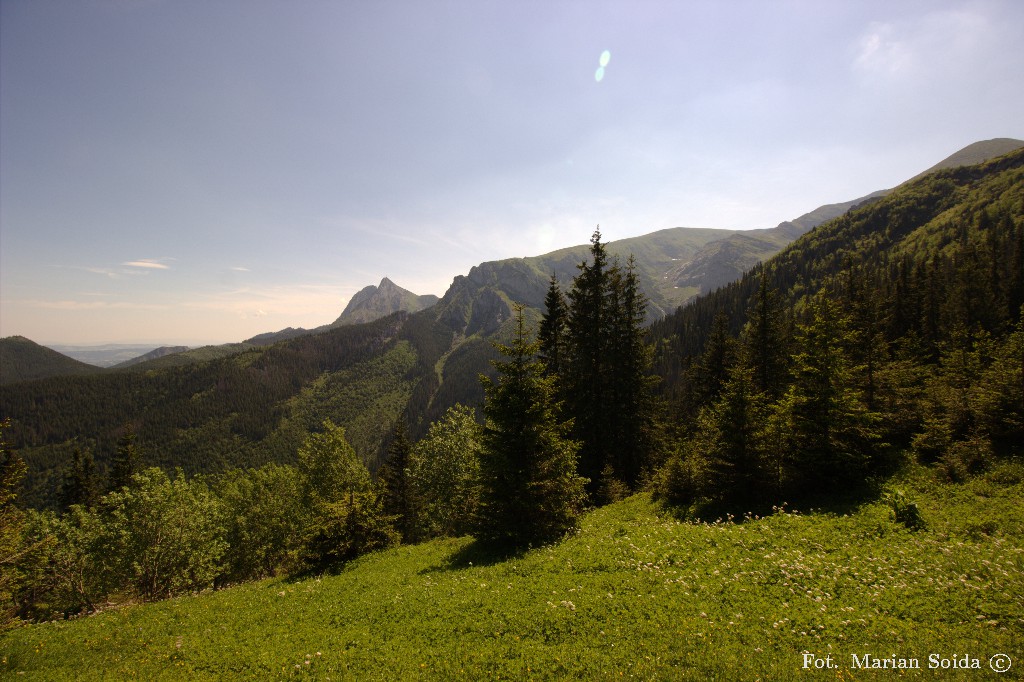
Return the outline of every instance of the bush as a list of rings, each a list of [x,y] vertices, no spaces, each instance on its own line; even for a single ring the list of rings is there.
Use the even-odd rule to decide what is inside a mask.
[[[119,584],[131,586],[137,594],[147,599],[161,598],[211,586],[222,570],[221,559],[228,546],[223,538],[222,506],[201,481],[187,481],[179,470],[173,481],[159,468],[151,468],[133,476],[133,486],[107,495],[101,504],[100,513],[103,519],[109,556],[118,559],[115,568]]]
[[[989,468],[993,460],[993,455],[990,440],[978,434],[973,434],[969,439],[953,442],[947,449],[940,459],[940,470],[950,482],[962,482],[971,477],[984,472]]]
[[[922,530],[926,527],[926,523],[916,502],[912,501],[902,489],[897,489],[885,497],[886,501],[891,509],[894,520],[913,531]]]
[[[381,498],[375,491],[357,493],[351,493],[341,501],[329,504],[323,511],[308,541],[306,559],[310,566],[317,569],[332,569],[365,553],[390,547],[399,544],[401,538],[384,513]]]

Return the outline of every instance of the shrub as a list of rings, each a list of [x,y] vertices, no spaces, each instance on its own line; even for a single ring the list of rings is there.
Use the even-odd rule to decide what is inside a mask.
[[[913,531],[922,530],[927,526],[916,502],[910,499],[902,489],[896,489],[885,498],[892,512],[893,517],[896,522],[901,524]]]

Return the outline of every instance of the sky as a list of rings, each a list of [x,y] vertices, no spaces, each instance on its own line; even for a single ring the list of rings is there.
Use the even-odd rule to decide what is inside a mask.
[[[534,255],[587,241],[598,224],[606,242],[670,227],[762,228],[902,182],[972,142],[997,137],[1024,138],[1024,1],[868,0],[745,1],[397,0],[0,0],[0,336],[22,335],[41,343],[220,344],[291,326],[309,328],[333,322],[354,292],[385,277],[418,294],[443,294],[454,277],[483,261]]]

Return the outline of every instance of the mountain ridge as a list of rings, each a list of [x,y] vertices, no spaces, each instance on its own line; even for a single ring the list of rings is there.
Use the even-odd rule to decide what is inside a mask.
[[[383,277],[379,284],[365,287],[353,296],[341,314],[329,327],[370,322],[399,311],[414,313],[434,305],[440,299],[435,295],[418,295],[397,285],[387,277]]]
[[[480,263],[463,275],[456,275],[442,297],[431,295],[420,296],[402,288],[385,276],[378,285],[366,286],[351,298],[342,313],[331,323],[311,329],[291,328],[260,334],[238,343],[208,346],[158,358],[132,362],[130,369],[148,369],[203,361],[320,332],[342,325],[365,323],[403,309],[412,313],[436,306],[433,317],[464,336],[493,333],[507,319],[515,301],[540,309],[552,274],[565,286],[569,286],[580,262],[586,258],[589,245],[579,244],[536,256],[518,257]],[[649,302],[648,323],[664,317],[697,296],[708,293],[734,280],[813,228],[860,205],[887,195],[894,189],[882,189],[853,200],[823,205],[774,227],[751,230],[730,230],[715,228],[674,227],[607,243],[609,253],[623,260],[631,254],[637,255],[640,284]],[[935,170],[983,161],[1024,146],[1024,141],[1011,138],[997,138],[971,143],[899,186],[905,185]]]
[[[154,368],[152,363],[181,359],[173,354],[135,367],[135,371],[101,372],[95,377],[64,377],[16,384],[0,392],[0,415],[12,418],[11,440],[29,463],[34,504],[51,494],[75,438],[94,439],[97,465],[104,466],[126,421],[132,424],[151,463],[170,468],[181,466],[190,474],[232,466],[256,466],[271,461],[290,461],[303,438],[328,418],[345,428],[357,453],[372,467],[380,461],[389,426],[401,418],[409,425],[410,438],[420,437],[432,421],[453,404],[478,405],[481,397],[479,375],[492,370],[488,361],[496,355],[490,341],[508,332],[512,300],[533,298],[535,279],[547,285],[546,267],[558,263],[568,270],[578,259],[571,247],[539,260],[513,259],[482,264],[457,278],[440,303],[417,313],[400,312],[368,324],[345,325],[268,346],[252,347],[180,367]],[[961,171],[943,171],[933,180],[901,191],[901,195],[867,202],[853,214],[844,215],[799,238],[786,252],[816,259],[807,266],[788,266],[797,291],[807,290],[801,275],[810,268],[835,268],[841,260],[843,226],[869,216],[886,230],[903,233],[931,220],[931,213],[915,213],[916,192],[928,192],[927,212],[956,210],[955,201],[988,177],[1017,188],[1018,155]],[[673,351],[675,360],[690,352],[682,347],[711,322],[718,302],[728,299],[737,324],[748,303],[729,286],[686,305],[687,316],[666,320],[663,352]],[[645,247],[664,260],[676,234],[668,229]],[[535,323],[542,305],[527,310],[531,324]],[[740,293],[746,296],[754,285],[749,274]]]

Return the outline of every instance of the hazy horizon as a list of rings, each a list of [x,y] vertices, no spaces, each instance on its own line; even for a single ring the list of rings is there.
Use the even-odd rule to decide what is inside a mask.
[[[314,327],[334,321],[354,293],[386,276],[414,293],[442,295],[453,278],[483,261],[534,255],[585,242],[598,223],[608,242],[676,226],[736,229],[769,228],[827,203],[847,201],[902,182],[972,142],[999,137],[1024,138],[1024,3],[1003,0],[916,2],[577,2],[536,3],[385,0],[378,3],[126,0],[0,2],[0,336],[22,335],[45,345],[199,345],[232,342],[289,327]]]

